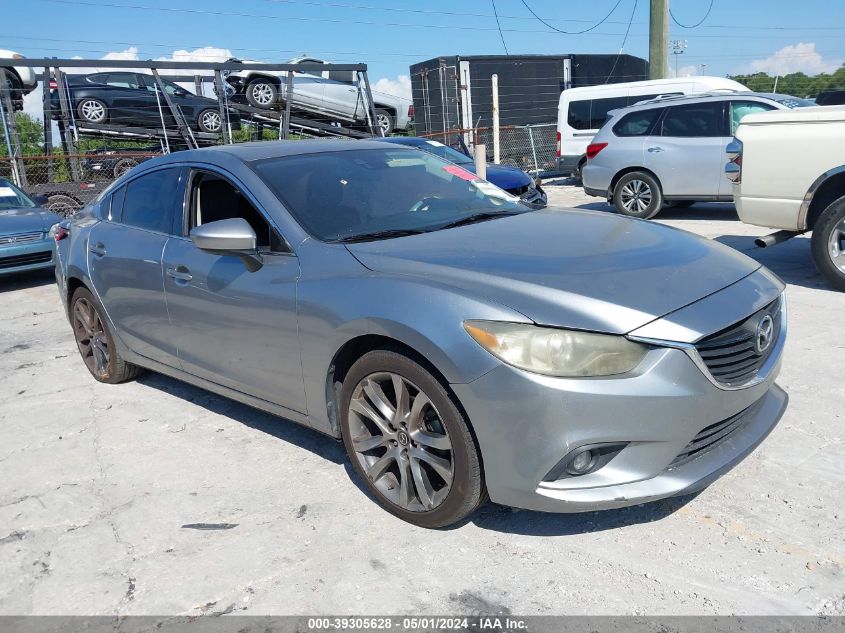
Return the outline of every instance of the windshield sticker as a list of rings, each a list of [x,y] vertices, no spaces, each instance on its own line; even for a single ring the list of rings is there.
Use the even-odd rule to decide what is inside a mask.
[[[511,202],[515,202],[519,200],[519,198],[510,194],[496,186],[486,181],[480,180],[476,180],[471,184],[482,193],[493,198]]]
[[[0,197],[12,197],[17,198],[17,194],[14,191],[14,190],[9,187],[0,187]]]
[[[443,170],[450,174],[471,182],[477,180],[478,178],[475,174],[455,165],[447,165],[443,167]]]
[[[441,143],[436,141],[428,140],[427,139],[426,143],[433,146],[438,147],[442,147],[445,146]]]

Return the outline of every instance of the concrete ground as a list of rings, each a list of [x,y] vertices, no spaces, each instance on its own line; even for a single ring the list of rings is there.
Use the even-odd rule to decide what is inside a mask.
[[[515,614],[845,614],[845,453],[842,318],[845,294],[832,291],[813,269],[808,239],[799,238],[765,251],[753,249],[752,237],[763,231],[739,223],[731,205],[699,204],[690,209],[664,212],[658,220],[712,238],[747,252],[789,282],[790,333],[780,383],[791,395],[790,409],[770,437],[741,465],[699,495],[622,510],[580,515],[547,515],[489,505],[453,530],[428,531],[410,526],[379,509],[352,478],[341,445],[314,432],[150,372],[136,382],[114,387],[93,382],[80,360],[50,275],[30,275],[0,282],[0,614],[346,614],[511,612]],[[561,180],[547,185],[553,204],[605,209],[605,204]]]

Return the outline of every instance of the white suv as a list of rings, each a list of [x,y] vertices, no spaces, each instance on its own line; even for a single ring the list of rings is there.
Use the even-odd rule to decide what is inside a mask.
[[[787,108],[802,101],[782,95],[772,96],[748,92],[719,92],[710,94],[659,98],[610,112],[608,120],[587,148],[587,162],[581,175],[586,194],[607,198],[621,214],[647,219],[657,215],[665,201],[674,206],[688,206],[697,201],[731,201],[733,196],[731,186],[723,176],[724,150],[742,118],[750,113]]]
[[[758,246],[769,246],[808,231],[812,231],[811,247],[814,260],[818,268],[837,289],[845,291],[845,156],[841,150],[845,141],[845,106],[826,106],[755,114],[743,119],[736,132],[736,137],[727,147],[728,162],[724,169],[732,185],[734,198],[740,219],[747,223],[782,230],[757,240]]]
[[[5,66],[7,86],[12,92],[12,98],[16,109],[22,109],[23,103],[22,104],[23,96],[33,91],[37,86],[37,76],[33,68],[26,66]],[[10,50],[0,49],[0,58],[15,59],[24,59],[24,56]]]
[[[327,117],[333,117],[349,123],[361,123],[367,120],[366,105],[357,86],[353,72],[328,70],[318,73],[294,72],[292,109]],[[235,99],[242,98],[251,106],[262,109],[275,109],[283,102],[287,71],[254,70],[224,71],[228,90]],[[373,92],[376,115],[376,123],[386,136],[395,130],[406,131],[409,125],[411,106],[411,101],[385,93]],[[300,57],[292,59],[287,63],[318,64],[322,65],[329,63],[315,58]],[[255,64],[262,62],[231,59],[227,61]]]

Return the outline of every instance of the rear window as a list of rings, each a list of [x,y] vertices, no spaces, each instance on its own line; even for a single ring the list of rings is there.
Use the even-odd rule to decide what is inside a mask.
[[[661,108],[655,108],[644,110],[636,111],[623,116],[613,127],[614,134],[619,137],[629,137],[644,136],[648,134],[654,125],[663,109]]]

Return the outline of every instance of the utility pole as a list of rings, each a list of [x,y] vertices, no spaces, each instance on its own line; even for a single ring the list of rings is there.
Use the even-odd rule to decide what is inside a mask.
[[[669,0],[650,0],[649,62],[649,75],[651,79],[662,79],[668,77],[668,53],[667,49],[669,33]]]

